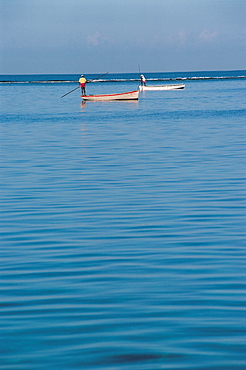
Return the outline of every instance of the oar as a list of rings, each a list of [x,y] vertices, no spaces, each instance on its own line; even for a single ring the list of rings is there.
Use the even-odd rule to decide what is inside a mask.
[[[89,83],[95,80],[108,74],[109,72],[106,73],[101,75],[91,80],[88,80],[87,83]],[[62,96],[60,97],[62,98],[76,90],[81,86],[79,86],[74,89],[70,91]]]

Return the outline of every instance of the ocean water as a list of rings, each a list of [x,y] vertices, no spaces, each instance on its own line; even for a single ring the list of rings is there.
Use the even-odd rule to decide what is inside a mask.
[[[246,71],[145,74],[149,84],[185,82],[185,89],[174,91],[153,91],[141,93],[138,102],[88,102],[82,105],[79,89],[61,98],[66,93],[75,88],[77,76],[1,76],[0,167],[1,171],[0,192],[0,369],[160,370],[165,369],[233,370],[246,368],[246,164]],[[138,85],[138,74],[110,75],[86,86],[88,94],[133,91]]]

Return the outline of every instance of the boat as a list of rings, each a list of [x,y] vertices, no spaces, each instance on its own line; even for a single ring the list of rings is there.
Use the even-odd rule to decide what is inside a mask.
[[[183,84],[171,84],[167,85],[153,85],[148,86],[140,85],[139,88],[140,91],[147,91],[164,90],[169,90],[184,89],[185,85]]]
[[[134,90],[136,91],[124,92],[126,93],[109,94],[91,95],[89,95],[81,96],[84,101],[113,101],[134,100],[138,100],[139,94],[139,90]]]

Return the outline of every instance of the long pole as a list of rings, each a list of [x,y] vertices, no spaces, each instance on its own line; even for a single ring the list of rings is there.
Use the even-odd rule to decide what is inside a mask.
[[[79,86],[74,89],[70,91],[62,96],[60,97],[62,98],[74,91],[78,89],[80,86]]]
[[[106,73],[101,75],[91,80],[88,80],[87,83],[89,83],[95,80],[108,74],[109,72]]]
[[[95,80],[108,74],[109,72],[106,73],[101,75],[100,75],[97,77],[91,80],[88,80],[87,83],[89,83]],[[62,96],[60,97],[62,98],[76,90],[81,86],[79,86],[74,89],[70,91]]]
[[[141,84],[141,74],[140,65],[138,64],[139,73],[140,77],[140,86]]]

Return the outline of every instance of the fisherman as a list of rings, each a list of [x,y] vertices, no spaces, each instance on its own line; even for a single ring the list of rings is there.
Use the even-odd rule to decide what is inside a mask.
[[[146,80],[144,75],[142,74],[141,73],[140,80],[142,82],[140,82],[143,87],[143,85],[146,86]]]
[[[81,74],[80,80],[79,78],[79,83],[81,88],[82,96],[85,96],[86,94],[86,88],[85,90],[87,80],[86,79],[83,74],[82,76]]]

